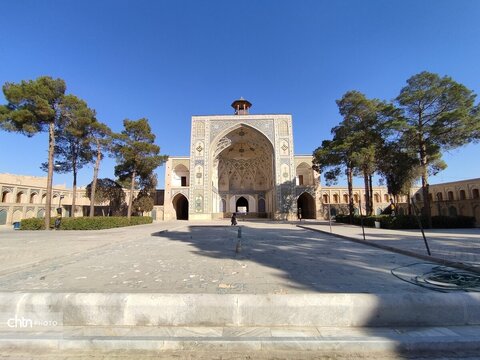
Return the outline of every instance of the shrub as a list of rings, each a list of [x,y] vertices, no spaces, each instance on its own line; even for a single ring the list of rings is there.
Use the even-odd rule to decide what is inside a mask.
[[[381,223],[381,228],[390,229],[418,229],[419,227],[418,221],[416,217],[412,215],[398,215],[393,217],[388,215],[378,215],[380,216],[363,217],[363,224],[367,227],[374,227],[374,222],[377,221]],[[447,216],[432,216],[432,222],[433,228],[471,228],[475,227],[475,218],[466,216],[449,217]],[[343,223],[350,223],[349,215],[336,215],[336,222]],[[361,220],[360,216],[354,216],[354,221],[353,225],[361,225],[362,220]],[[427,222],[425,217],[421,216],[420,219],[422,226],[426,226]]]
[[[153,219],[150,217],[132,217],[129,222],[128,217],[80,217],[78,218],[63,218],[61,223],[60,230],[96,230],[113,228],[153,223]],[[39,219],[33,218],[31,219],[25,219],[21,221],[21,230],[41,230],[45,229],[44,224],[44,219]],[[54,221],[56,219],[52,219],[51,223],[51,227],[53,227]]]
[[[42,218],[28,218],[30,219],[25,219],[21,220],[21,225],[20,229],[23,230],[41,230],[45,229],[45,220]]]

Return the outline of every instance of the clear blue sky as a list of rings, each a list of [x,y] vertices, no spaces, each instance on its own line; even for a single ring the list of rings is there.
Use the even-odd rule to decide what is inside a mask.
[[[121,131],[123,119],[149,118],[163,154],[189,155],[190,119],[192,115],[231,114],[231,101],[242,96],[254,103],[250,113],[291,113],[294,120],[295,154],[309,154],[325,139],[330,137],[330,129],[341,121],[335,102],[348,90],[356,89],[369,96],[389,100],[395,98],[410,76],[424,70],[450,76],[480,94],[480,0],[347,1],[146,1],[2,0],[0,15],[0,84],[47,75],[63,78],[67,84],[67,92],[83,98],[114,131]],[[0,171],[18,174],[43,175],[39,167],[48,154],[46,133],[27,138],[21,135],[0,132]],[[480,145],[471,145],[444,155],[449,168],[431,179],[432,183],[480,177]],[[113,177],[114,160],[108,159],[102,163],[101,177]],[[85,185],[91,181],[92,167],[80,171],[79,184]],[[56,174],[53,182],[71,184],[71,176]],[[159,168],[159,187],[163,187],[164,168]],[[6,103],[2,92],[0,103]]]

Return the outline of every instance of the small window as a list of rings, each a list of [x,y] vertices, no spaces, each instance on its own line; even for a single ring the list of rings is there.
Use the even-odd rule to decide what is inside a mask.
[[[182,176],[181,179],[181,185],[182,187],[186,187],[187,185],[187,180],[186,176]]]
[[[466,195],[465,190],[460,190],[460,200],[464,200],[466,199]]]
[[[329,203],[329,196],[326,194],[324,194],[323,197],[323,202],[325,203]]]
[[[304,182],[303,175],[298,175],[298,179],[299,183],[300,186],[304,185]]]
[[[442,193],[438,192],[436,195],[438,201],[442,201],[443,200],[443,196]]]

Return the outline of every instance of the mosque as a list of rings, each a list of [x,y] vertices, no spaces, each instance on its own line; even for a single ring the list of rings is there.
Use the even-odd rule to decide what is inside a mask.
[[[189,157],[170,156],[166,166],[165,181],[164,220],[177,219],[203,220],[229,217],[233,212],[241,213],[245,216],[281,220],[297,219],[298,214],[307,219],[323,218],[324,213],[319,175],[312,168],[312,155],[295,155],[293,137],[292,116],[288,114],[250,114],[251,102],[241,98],[231,104],[234,111],[232,115],[193,116],[191,124],[191,141]],[[379,201],[388,204],[389,198],[385,188],[378,194]],[[340,201],[344,193],[339,192],[335,198]]]
[[[348,189],[344,186],[322,187],[319,174],[312,169],[312,155],[294,155],[292,116],[288,114],[250,114],[251,102],[241,98],[232,102],[233,114],[192,116],[191,126],[190,157],[170,156],[166,164],[165,190],[157,190],[154,209],[150,214],[154,220],[209,220],[229,217],[235,212],[245,217],[278,220],[296,220],[299,214],[304,219],[324,219],[339,213],[348,213]],[[46,210],[46,177],[36,177],[25,175],[0,174],[0,226],[6,226],[29,217],[44,217]],[[455,216],[459,215],[474,216],[480,226],[480,178],[430,185],[432,215]],[[77,190],[76,209],[72,209],[72,190],[63,185],[53,188],[52,207],[50,211],[53,216],[57,207],[61,207],[65,217],[75,212],[75,216],[86,216],[89,212],[90,202],[85,193],[85,187]],[[386,187],[373,187],[373,197],[374,213],[379,214],[389,205],[391,197]],[[356,213],[364,206],[365,192],[363,187],[353,187],[353,199]],[[418,188],[412,188],[411,192],[418,206],[422,207],[422,195]],[[407,197],[399,198],[399,214],[406,213]],[[105,215],[105,204],[95,204],[95,215]]]

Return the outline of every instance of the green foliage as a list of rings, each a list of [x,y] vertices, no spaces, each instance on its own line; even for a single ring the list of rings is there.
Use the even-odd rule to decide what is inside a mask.
[[[56,163],[55,170],[62,173],[75,172],[91,161],[93,157],[93,150],[90,135],[93,125],[96,121],[95,116],[95,112],[87,106],[86,102],[73,95],[66,95],[60,105],[63,121],[56,131],[55,159]]]
[[[428,195],[428,173],[436,173],[447,166],[441,159],[442,151],[449,150],[479,139],[480,123],[474,104],[475,94],[463,85],[456,82],[451,78],[427,72],[421,72],[408,79],[407,84],[401,91],[396,101],[402,112],[403,120],[402,132],[408,149],[417,155],[420,162],[424,205],[430,228],[431,222],[431,216],[430,201]]]
[[[384,143],[379,149],[381,155],[376,159],[378,172],[382,175],[386,182],[388,193],[393,195],[395,198],[403,194],[408,195],[410,189],[420,175],[420,172],[418,159],[413,153],[409,152],[403,147],[401,141]]]
[[[21,225],[20,230],[45,230],[45,222],[43,218],[31,218],[27,219],[22,219],[21,221]],[[53,226],[53,220],[52,222],[52,228]]]
[[[148,224],[153,222],[152,217],[133,217],[129,219],[126,217],[81,217],[79,218],[63,218],[61,222],[60,230],[96,230],[113,228],[137,225]],[[21,230],[45,230],[45,225],[43,219],[32,218],[30,219],[25,219],[21,221]],[[54,219],[51,220],[51,227],[53,229]]]
[[[55,131],[61,124],[64,120],[60,107],[63,100],[66,89],[65,82],[61,79],[53,79],[50,77],[44,76],[36,79],[36,80],[22,81],[18,84],[12,83],[6,83],[3,87],[3,92],[8,103],[0,107],[0,127],[8,131],[13,131],[21,133],[28,136],[32,136],[39,132],[48,131],[48,174],[47,176],[46,207],[50,209],[51,203],[53,170],[55,139]],[[44,222],[48,225],[51,213],[47,212]]]
[[[108,178],[102,178],[97,180],[96,187],[94,202],[99,204],[107,202],[109,205],[109,212],[115,215],[121,215],[125,206],[125,194],[124,190],[121,185],[114,181]],[[86,188],[86,196],[91,199],[92,184],[91,182]]]
[[[395,216],[383,215],[377,216],[366,216],[362,218],[359,215],[354,217],[353,225],[361,226],[362,220],[365,227],[374,227],[376,221],[380,223],[381,228],[388,229],[419,229],[418,219],[413,215],[399,215]],[[447,216],[433,216],[432,218],[433,228],[471,228],[475,227],[475,218],[466,216],[449,217]],[[350,217],[345,215],[337,215],[335,218],[336,222],[350,224]],[[420,219],[424,228],[428,223],[428,219],[423,215]]]
[[[149,212],[153,210],[154,205],[154,201],[152,197],[146,194],[142,195],[139,195],[133,202],[133,208],[137,211],[143,214],[143,212]]]
[[[131,194],[128,209],[128,217],[132,212],[133,192],[137,178],[141,181],[148,179],[156,168],[166,161],[167,157],[159,154],[161,148],[154,144],[155,136],[152,132],[147,119],[143,118],[136,121],[124,120],[124,129],[121,134],[116,134],[116,142],[113,148],[114,153],[117,159],[117,164],[115,167],[115,175],[122,181],[128,179],[131,181]]]
[[[34,80],[22,81],[18,84],[6,82],[3,87],[3,91],[8,104],[3,106],[0,112],[1,116],[1,125],[5,130],[19,132],[31,136],[39,132],[48,131],[48,126],[52,123],[58,124],[61,118],[59,107],[65,93],[66,87],[65,82],[61,79],[53,79],[50,77],[44,76]]]
[[[117,165],[115,168],[115,175],[121,180],[130,179],[133,173],[140,177],[147,177],[161,164],[166,160],[166,157],[159,155],[160,147],[154,144],[155,136],[152,132],[147,119],[143,118],[136,121],[124,120],[124,131],[116,136],[116,143],[113,149],[117,158]]]

